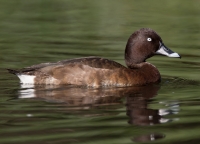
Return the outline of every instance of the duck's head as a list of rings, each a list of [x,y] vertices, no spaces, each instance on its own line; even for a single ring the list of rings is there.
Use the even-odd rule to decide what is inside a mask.
[[[161,38],[156,32],[151,29],[147,28],[143,28],[133,33],[129,38],[126,46],[125,53],[125,59],[127,66],[131,68],[132,66],[133,65],[145,62],[146,59],[158,54],[160,55],[164,55],[169,57],[173,57],[180,58],[182,57],[177,53],[174,52],[165,46]]]

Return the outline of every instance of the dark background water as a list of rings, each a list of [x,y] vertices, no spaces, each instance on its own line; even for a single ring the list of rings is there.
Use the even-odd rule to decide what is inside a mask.
[[[179,0],[158,1],[160,0],[146,1],[126,0],[122,1],[118,0],[109,1],[103,0],[99,1],[95,0],[36,0],[32,1],[22,0],[0,0],[0,111],[0,143],[82,143],[92,144],[109,143],[107,144],[118,143],[123,144],[128,143],[147,142],[151,140],[157,140],[152,143],[199,143],[200,139],[200,128],[199,85],[200,55],[199,51],[200,43],[200,8],[200,0],[187,1]],[[99,56],[114,60],[124,65],[124,50],[128,37],[136,30],[144,27],[148,27],[154,29],[162,38],[166,46],[179,53],[183,59],[173,59],[160,56],[156,56],[148,60],[158,68],[163,78],[161,85],[136,88],[124,88],[92,89],[65,87],[64,88],[46,87],[33,88],[29,86],[25,88],[21,87],[18,80],[15,76],[8,74],[5,68],[20,68],[34,64],[51,61],[57,61],[63,59],[90,56]]]

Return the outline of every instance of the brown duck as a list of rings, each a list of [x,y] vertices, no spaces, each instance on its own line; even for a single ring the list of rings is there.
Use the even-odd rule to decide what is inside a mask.
[[[179,54],[174,52],[165,46],[160,36],[156,32],[151,29],[147,28],[143,28],[136,31],[130,36],[126,45],[125,52],[125,60],[127,67],[124,66],[114,61],[108,59],[97,57],[89,57],[58,61],[54,63],[43,63],[24,68],[20,70],[14,70],[8,69],[9,72],[18,76],[22,84],[26,84],[65,85],[74,85],[94,87],[109,86],[124,87],[128,86],[145,85],[151,83],[155,83],[160,82],[161,77],[159,72],[157,68],[153,65],[145,61],[149,58],[157,54],[164,55],[170,57],[176,57],[180,58]]]

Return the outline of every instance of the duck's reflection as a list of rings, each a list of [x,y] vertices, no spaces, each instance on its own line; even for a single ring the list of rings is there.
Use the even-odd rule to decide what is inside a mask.
[[[169,122],[173,119],[164,118],[165,115],[173,114],[178,112],[178,110],[168,109],[152,109],[147,107],[151,99],[152,98],[157,95],[158,90],[160,89],[160,85],[149,85],[141,87],[137,87],[115,88],[106,88],[92,89],[77,87],[70,86],[64,87],[46,86],[42,86],[32,87],[29,85],[22,85],[22,88],[19,94],[19,98],[28,98],[32,97],[41,98],[47,101],[63,103],[66,103],[67,106],[79,106],[83,108],[88,108],[91,106],[109,105],[120,104],[124,102],[121,100],[125,98],[125,103],[127,115],[129,118],[128,123],[132,125],[145,126]],[[142,135],[134,138],[133,140],[140,141],[150,141],[162,138],[165,136],[163,134],[159,134],[159,136],[153,133],[146,135]]]
[[[152,125],[162,123],[164,123],[172,121],[171,119],[164,118],[163,116],[175,113],[170,109],[154,109],[148,108],[148,103],[152,97],[156,96],[158,91],[160,87],[155,85],[148,85],[150,86],[140,87],[137,89],[137,93],[127,96],[126,99],[127,105],[126,103],[127,112],[127,116],[129,116],[129,124],[139,125],[141,126],[148,125]]]

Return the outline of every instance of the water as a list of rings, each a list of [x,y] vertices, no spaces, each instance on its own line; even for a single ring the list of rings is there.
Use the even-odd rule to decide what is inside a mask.
[[[200,22],[199,17],[200,13],[199,8],[200,2],[197,0],[192,1],[170,0],[161,2],[156,0],[150,2],[131,0],[123,1],[87,0],[83,1],[63,0],[56,1],[52,0],[36,0],[32,1],[20,0],[19,1],[13,0],[6,1],[0,0],[0,7],[0,81],[0,143],[30,143],[47,143],[96,144],[106,143],[110,144],[147,143],[151,141],[154,143],[199,143],[200,139],[199,114],[200,106],[199,89],[200,79],[199,75],[200,65],[200,56],[199,52],[200,40]],[[142,87],[114,88],[92,89],[73,87],[68,86],[64,87],[41,87],[21,86],[18,79],[15,76],[8,74],[5,68],[11,68],[15,69],[39,63],[79,57],[92,56],[99,56],[114,60],[124,65],[124,48],[127,40],[132,32],[143,27],[150,27],[160,34],[166,46],[181,55],[183,59],[174,59],[160,56],[156,56],[148,60],[158,68],[162,76],[162,83],[158,85],[153,85]]]

